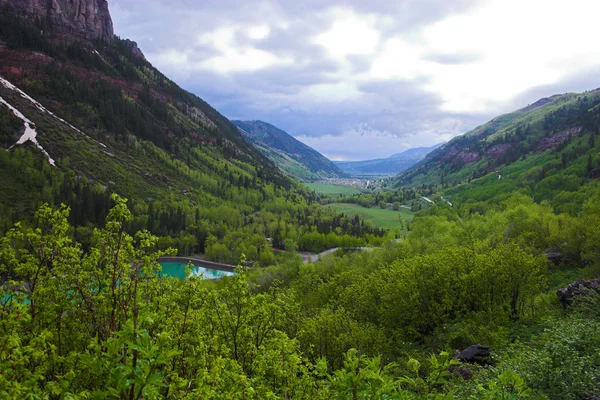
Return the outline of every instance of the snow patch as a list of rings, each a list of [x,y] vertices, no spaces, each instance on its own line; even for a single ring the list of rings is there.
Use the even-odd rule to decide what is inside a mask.
[[[93,50],[93,53],[97,55],[104,63],[109,64],[106,61],[100,54],[97,50]]]
[[[80,130],[48,110],[40,103],[31,97],[4,78],[0,77],[0,84],[9,89],[18,92],[20,96],[26,99],[32,103],[37,109],[52,116],[61,122],[65,124],[77,132],[81,134],[87,138],[94,141],[106,149],[106,145],[90,137]]]
[[[18,140],[15,145],[11,146],[11,148],[17,145],[23,144],[28,141],[31,141],[41,152],[47,156],[49,163],[53,166],[55,166],[55,162],[50,156],[46,150],[41,146],[37,140],[37,133],[32,122],[23,115],[22,113],[7,102],[0,96],[0,102],[8,107],[13,113],[16,116],[24,122],[25,130],[23,134]]]
[[[450,201],[446,199],[442,196],[441,195],[441,199],[446,202],[446,203],[452,207],[453,205]]]
[[[434,202],[428,198],[423,196],[422,195],[422,199],[423,199],[429,203],[434,204]]]

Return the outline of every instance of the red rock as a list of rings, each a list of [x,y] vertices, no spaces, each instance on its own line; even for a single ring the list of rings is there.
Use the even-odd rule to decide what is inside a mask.
[[[540,141],[536,147],[536,152],[542,152],[548,149],[553,148],[559,146],[562,142],[566,141],[570,137],[574,137],[578,136],[583,131],[582,127],[572,127],[559,132],[549,137],[546,137],[540,140]]]
[[[511,147],[511,144],[505,143],[506,144],[501,144],[490,147],[486,152],[485,155],[491,157],[498,158],[505,154]]]

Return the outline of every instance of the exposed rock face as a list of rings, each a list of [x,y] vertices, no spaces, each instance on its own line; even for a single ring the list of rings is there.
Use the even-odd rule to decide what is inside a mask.
[[[456,155],[456,160],[462,161],[464,163],[469,163],[474,162],[480,159],[481,158],[479,154],[474,152],[464,151],[462,151]]]
[[[143,59],[145,59],[145,57],[143,53],[139,48],[137,44],[137,42],[129,40],[130,39],[125,39],[124,41],[125,43],[131,50],[134,55]]]
[[[586,295],[590,295],[594,293],[600,295],[600,279],[596,279],[588,280],[580,279],[571,284],[566,288],[559,289],[557,292],[557,295],[561,304],[565,307],[571,304],[574,298],[579,296]]]
[[[571,137],[577,137],[583,131],[583,127],[572,127],[559,132],[549,137],[541,139],[536,148],[536,152],[542,152],[548,149],[556,147]]]
[[[113,39],[113,25],[106,0],[0,0],[0,3],[23,17],[33,20],[37,18],[46,21],[51,28],[52,36],[64,41],[83,40],[93,40],[99,37],[109,41]]]
[[[486,152],[485,155],[491,157],[498,158],[505,154],[511,147],[511,144],[507,143],[505,144],[501,144],[490,147]]]

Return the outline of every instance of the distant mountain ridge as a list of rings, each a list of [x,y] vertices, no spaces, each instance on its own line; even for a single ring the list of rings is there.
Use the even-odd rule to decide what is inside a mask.
[[[296,179],[307,181],[328,178],[345,177],[344,172],[330,160],[325,157],[317,151],[296,139],[286,132],[270,124],[260,120],[250,121],[244,121],[234,120],[233,122],[247,139],[251,143],[281,169]]]
[[[335,164],[344,172],[351,175],[394,175],[406,170],[425,158],[427,154],[443,145],[442,143],[429,147],[424,147],[412,148],[400,153],[394,154],[386,158],[360,161],[335,161]]]
[[[529,190],[545,178],[546,174],[566,169],[577,160],[578,165],[572,167],[573,175],[585,179],[595,169],[593,148],[595,141],[594,137],[600,132],[600,89],[580,93],[569,93],[542,98],[534,103],[510,113],[498,116],[462,135],[454,138],[443,146],[431,152],[427,157],[399,175],[394,186],[449,185],[457,185],[490,175],[492,183],[515,179],[520,186],[528,181]],[[518,176],[532,167],[534,171],[528,180],[519,180]],[[585,163],[590,164],[586,167],[587,173],[582,172]],[[508,171],[520,171],[509,176]],[[581,158],[590,156],[590,162]],[[588,140],[590,144],[584,145],[582,141]]]

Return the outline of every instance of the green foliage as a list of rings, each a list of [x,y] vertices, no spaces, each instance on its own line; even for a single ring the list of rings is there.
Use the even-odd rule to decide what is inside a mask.
[[[13,91],[0,87],[2,97],[26,114],[41,132],[40,142],[58,160],[56,169],[27,147],[0,152],[0,369],[0,398],[175,398],[312,399],[347,398],[450,399],[587,398],[599,392],[599,296],[588,296],[562,311],[553,290],[583,272],[596,276],[600,262],[600,189],[591,177],[596,166],[597,96],[564,95],[551,100],[548,107],[533,107],[493,120],[457,142],[481,154],[503,142],[516,145],[501,158],[418,170],[411,181],[421,187],[340,197],[345,204],[394,215],[411,217],[399,203],[420,211],[400,242],[359,216],[340,215],[317,202],[330,202],[289,180],[242,140],[234,126],[201,100],[179,88],[144,60],[134,57],[123,41],[96,43],[97,57],[78,44],[64,46],[48,42],[41,27],[17,23],[3,11],[0,15],[0,36],[10,48],[35,50],[50,55],[19,78],[19,84],[54,111],[107,144],[106,148],[38,110]],[[246,258],[265,268],[248,271],[240,266],[235,276],[215,282],[160,277],[159,256],[175,253],[175,245],[181,254],[204,252],[211,258],[242,265]],[[472,343],[492,344],[493,354],[487,367],[459,364],[449,354]],[[581,123],[582,135],[543,153],[533,154],[538,138]],[[325,257],[314,264],[304,264],[294,251],[359,246],[379,244],[381,248]],[[14,136],[17,122],[5,109],[0,115],[4,132]],[[276,257],[267,239],[290,252]],[[550,265],[544,254],[559,254],[559,261]],[[401,212],[372,208],[390,203]],[[83,68],[95,83],[71,71]],[[129,195],[129,202],[111,192]],[[503,165],[500,180],[494,170]],[[438,202],[433,207],[422,196]]]
[[[402,221],[411,222],[414,217],[414,213],[407,209],[403,208],[399,208],[399,210],[390,210],[386,208],[366,208],[356,204],[334,203],[326,205],[326,207],[335,209],[337,211],[350,216],[354,216],[358,215],[361,219],[372,223],[374,227],[395,230],[402,227],[399,217],[400,214]]]
[[[243,134],[248,140],[276,165],[291,176],[302,181],[312,181],[327,178],[333,178],[342,177],[344,174],[335,164],[313,149],[299,141],[287,133],[269,124],[262,121],[233,121],[234,124],[244,131]]]
[[[598,356],[597,296],[583,300],[565,318],[555,311],[551,329],[535,331],[503,349],[513,323],[535,318],[546,304],[535,299],[544,292],[545,261],[530,252],[547,245],[530,234],[541,228],[535,218],[545,209],[518,197],[506,203],[506,208],[484,220],[480,215],[458,221],[453,215],[419,217],[405,242],[390,243],[378,250],[325,259],[314,265],[301,264],[291,255],[284,264],[249,275],[241,266],[236,275],[214,285],[192,277],[182,280],[159,277],[158,238],[143,230],[131,237],[125,228],[135,220],[124,199],[114,195],[104,228],[93,230],[93,243],[86,251],[69,237],[68,208],[40,207],[33,227],[18,224],[0,239],[0,273],[7,283],[2,288],[0,310],[0,369],[0,392],[4,397],[127,398],[307,398],[520,398],[540,396],[578,398],[593,393],[600,364]],[[458,368],[465,368],[443,351],[437,356],[417,348],[414,339],[440,347],[459,346],[493,337],[499,349],[496,366],[475,369],[473,381],[464,381],[453,373]],[[277,284],[271,275],[278,268],[290,268]],[[587,213],[590,218],[599,213],[590,204]],[[583,234],[591,244],[595,239],[593,231]],[[561,240],[546,232],[546,241]],[[465,330],[456,329],[461,322],[470,324]],[[484,330],[487,320],[496,322]],[[550,227],[561,218],[547,221]],[[433,242],[424,245],[426,236]]]
[[[8,109],[5,105],[0,103],[0,147],[8,148],[14,144],[18,140],[20,131],[23,129],[23,121],[16,117],[12,111]]]
[[[350,195],[360,193],[358,189],[347,186],[335,185],[331,184],[313,183],[308,183],[305,185],[314,191],[321,194],[330,196],[341,195]]]

